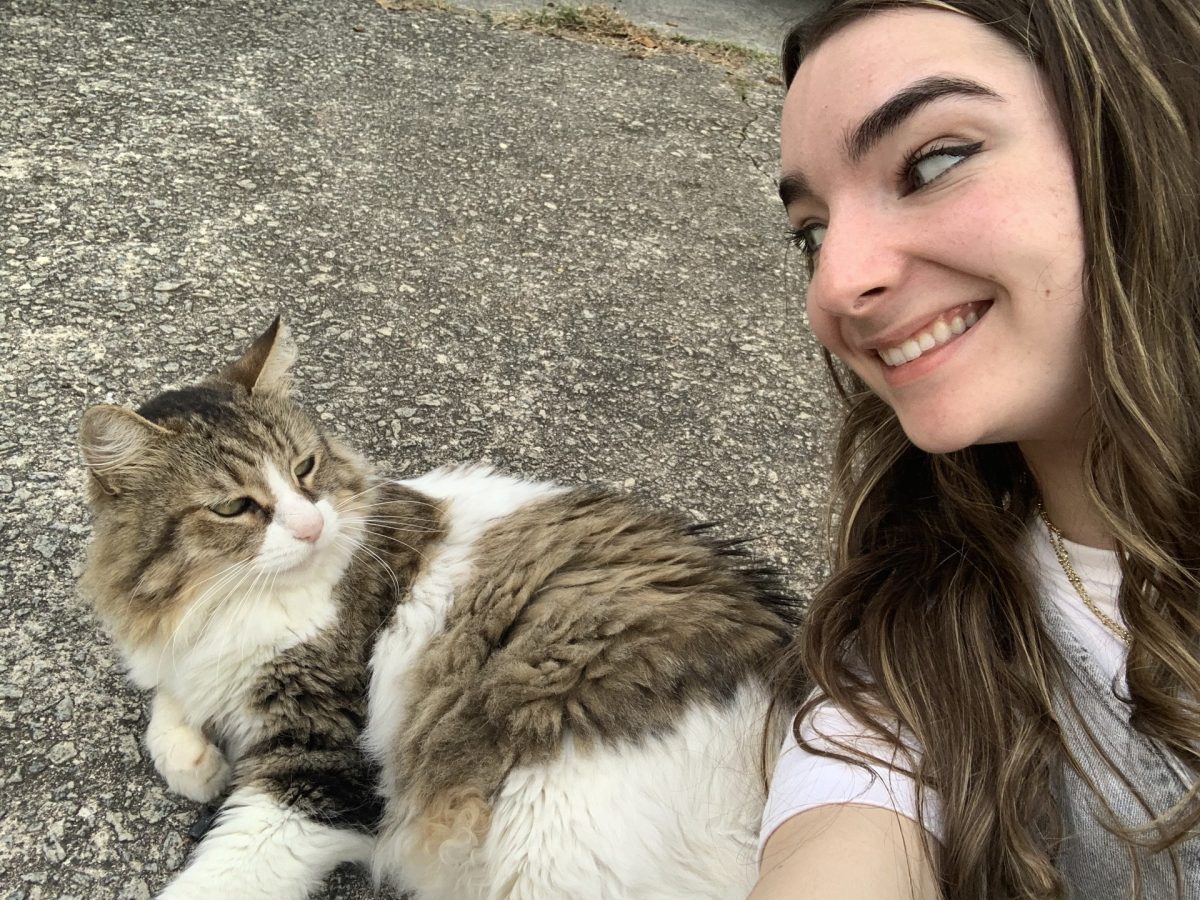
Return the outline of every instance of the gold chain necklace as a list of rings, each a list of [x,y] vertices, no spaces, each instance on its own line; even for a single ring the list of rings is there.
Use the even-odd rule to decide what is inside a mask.
[[[1048,531],[1051,545],[1061,567],[1075,591],[1098,621],[1125,644],[1131,643],[1132,635],[1124,626],[1100,609],[1088,594],[1079,576],[1071,565],[1063,540],[1062,534],[1050,520],[1040,501],[1036,508]]]

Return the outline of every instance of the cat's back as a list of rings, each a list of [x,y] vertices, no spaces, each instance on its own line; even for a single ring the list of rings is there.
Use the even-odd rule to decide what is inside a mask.
[[[429,552],[407,598],[375,648],[368,745],[382,767],[390,806],[378,863],[384,874],[402,872],[427,896],[486,896],[499,881],[529,887],[503,896],[733,896],[753,882],[753,848],[762,791],[761,753],[767,706],[762,673],[789,635],[796,606],[767,570],[677,514],[647,508],[618,492],[523,481],[480,468],[441,471],[404,483],[440,508],[445,538]]]

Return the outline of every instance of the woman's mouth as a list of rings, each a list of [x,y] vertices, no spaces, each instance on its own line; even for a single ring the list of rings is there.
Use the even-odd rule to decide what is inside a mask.
[[[991,306],[989,301],[978,301],[949,309],[918,331],[896,345],[877,348],[876,353],[888,368],[895,368],[917,360],[926,352],[953,342],[978,322]]]

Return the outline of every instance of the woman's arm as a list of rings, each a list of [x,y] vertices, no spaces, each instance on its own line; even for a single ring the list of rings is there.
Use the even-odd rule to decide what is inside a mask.
[[[799,814],[782,824],[769,839],[764,850],[760,879],[749,900],[927,900],[938,900],[939,894],[925,845],[926,835],[920,824],[887,808],[849,804],[819,806]]]

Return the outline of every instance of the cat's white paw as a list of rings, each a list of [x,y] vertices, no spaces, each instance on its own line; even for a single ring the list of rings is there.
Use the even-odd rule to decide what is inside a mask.
[[[188,725],[177,725],[168,729],[150,729],[147,733],[147,745],[156,769],[164,779],[171,791],[198,802],[208,802],[219,796],[229,782],[231,769],[223,753],[198,730]]]
[[[185,869],[158,895],[159,900],[210,900],[227,897],[236,900],[306,900],[338,864],[345,862],[367,863],[374,847],[374,837],[354,829],[339,829],[320,822],[260,791],[242,787],[227,800],[216,823],[200,843]]]

